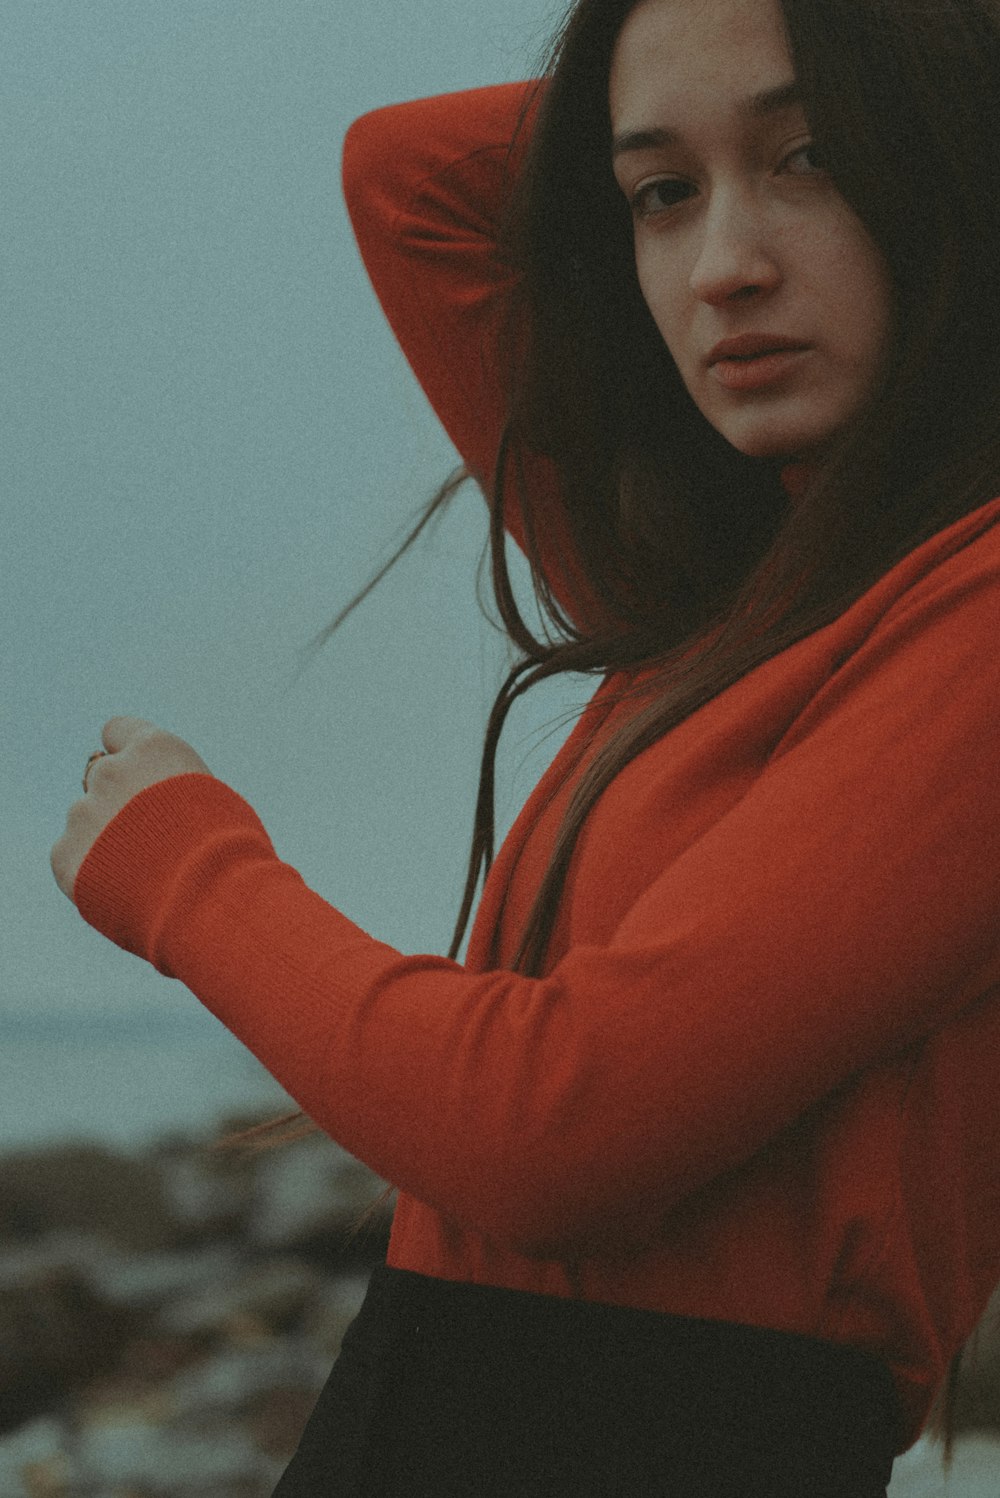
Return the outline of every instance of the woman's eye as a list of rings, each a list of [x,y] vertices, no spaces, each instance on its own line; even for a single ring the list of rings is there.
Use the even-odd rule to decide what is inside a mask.
[[[641,220],[648,220],[675,207],[695,190],[692,184],[681,179],[664,178],[645,184],[632,195],[631,204],[634,216]],[[806,142],[783,159],[780,167],[789,169],[792,175],[812,176],[826,172],[821,152],[814,142]],[[804,162],[802,167],[790,167],[790,163]]]
[[[642,187],[632,198],[632,210],[638,218],[648,218],[675,205],[691,190],[689,185],[677,179],[661,179]]]
[[[808,142],[798,148],[787,157],[783,163],[784,166],[800,157],[811,156],[813,161],[807,167],[805,176],[826,170],[822,163],[822,154],[814,142]]]

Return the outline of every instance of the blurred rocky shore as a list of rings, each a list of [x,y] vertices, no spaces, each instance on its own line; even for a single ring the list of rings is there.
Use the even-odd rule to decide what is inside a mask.
[[[338,1352],[341,1336],[360,1306],[371,1268],[384,1258],[391,1208],[385,1203],[359,1229],[359,1220],[383,1192],[383,1183],[321,1134],[263,1153],[218,1145],[231,1134],[261,1121],[258,1116],[228,1119],[211,1138],[171,1136],[131,1156],[94,1146],[67,1145],[0,1156],[0,1498],[270,1498]],[[958,1392],[956,1463],[946,1484],[938,1447],[924,1440],[897,1462],[889,1498],[1000,1498],[1000,1318],[992,1313],[983,1323],[977,1355]]]
[[[322,1134],[261,1153],[215,1147],[224,1136],[260,1121],[255,1117],[227,1119],[214,1139],[173,1136],[134,1156],[73,1144],[0,1157],[0,1498],[268,1498],[294,1449],[376,1262],[384,1258],[391,1207],[387,1204],[359,1230],[358,1221],[385,1186]]]

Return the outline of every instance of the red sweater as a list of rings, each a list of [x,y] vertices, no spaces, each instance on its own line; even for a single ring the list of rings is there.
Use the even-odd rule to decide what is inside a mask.
[[[575,853],[544,975],[530,980],[506,970],[568,798],[585,729],[605,710],[601,688],[513,826],[487,881],[464,965],[433,955],[404,955],[361,930],[279,859],[256,813],[237,793],[210,775],[177,776],[140,792],[105,829],[81,867],[74,894],[82,916],[111,939],[187,985],[256,1055],[329,1135],[400,1189],[388,1263],[432,1276],[771,1327],[856,1345],[889,1361],[914,1440],[947,1362],[977,1320],[1000,1274],[1000,940],[1000,649],[1000,498],[922,544],[834,622],[751,672],[629,764],[593,811]],[[484,358],[505,284],[491,254],[502,156],[523,87],[509,86],[379,110],[352,126],[345,154],[347,197],[368,268],[403,347],[444,424],[470,465],[489,472],[499,429],[499,398]],[[483,957],[508,885],[498,966],[486,971]],[[585,607],[554,552],[550,568],[566,607]]]

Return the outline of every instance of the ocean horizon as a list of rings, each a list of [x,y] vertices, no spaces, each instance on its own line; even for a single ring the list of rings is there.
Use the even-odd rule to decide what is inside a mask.
[[[273,1078],[241,1044],[210,1016],[198,1020],[142,1017],[8,1014],[0,1017],[0,1154],[67,1142],[98,1144],[128,1153],[140,1152],[155,1140],[171,1134],[202,1135],[235,1113],[274,1110],[276,1115],[295,1106]]]

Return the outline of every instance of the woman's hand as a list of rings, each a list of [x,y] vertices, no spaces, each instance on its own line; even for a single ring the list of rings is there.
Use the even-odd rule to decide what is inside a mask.
[[[65,833],[54,845],[49,859],[57,884],[71,901],[77,872],[99,835],[131,798],[144,789],[164,779],[186,773],[212,773],[206,764],[188,743],[148,721],[132,717],[114,717],[105,724],[101,735],[106,754],[93,762],[88,771],[86,793],[69,808]]]

